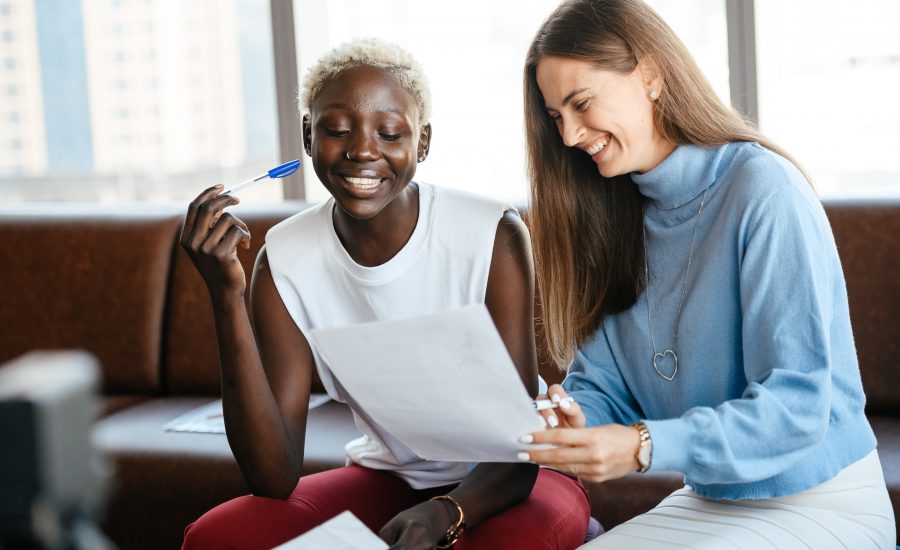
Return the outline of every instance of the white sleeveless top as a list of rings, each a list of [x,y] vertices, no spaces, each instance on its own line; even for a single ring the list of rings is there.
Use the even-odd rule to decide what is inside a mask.
[[[412,235],[406,245],[386,263],[373,267],[360,266],[350,257],[337,236],[333,222],[334,199],[295,215],[272,228],[266,236],[266,250],[275,285],[289,313],[305,336],[313,329],[335,327],[381,320],[391,320],[433,314],[476,303],[484,303],[494,241],[499,221],[506,211],[515,211],[510,205],[462,192],[419,183],[419,217]],[[329,396],[350,406],[357,426],[364,435],[346,445],[349,461],[369,468],[394,471],[415,490],[459,482],[467,473],[470,465],[463,463],[427,461],[418,456],[366,415],[343,388],[320,356],[313,351],[318,373]]]

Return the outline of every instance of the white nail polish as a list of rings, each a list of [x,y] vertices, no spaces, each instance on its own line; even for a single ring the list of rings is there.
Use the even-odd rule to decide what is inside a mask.
[[[558,426],[559,422],[556,416],[549,416],[547,419],[547,423],[548,423],[550,427],[554,428]]]
[[[534,442],[533,441],[533,436],[530,434],[527,434],[520,436],[519,441],[522,443],[526,443],[526,444]]]
[[[570,409],[571,407],[571,403],[567,400],[562,400],[559,404],[560,407],[564,409]]]
[[[530,457],[529,453],[525,452],[520,452],[517,454],[517,458],[522,461],[529,461]]]
[[[551,400],[555,403],[559,403],[560,401],[560,397],[558,394],[554,394],[551,398]]]

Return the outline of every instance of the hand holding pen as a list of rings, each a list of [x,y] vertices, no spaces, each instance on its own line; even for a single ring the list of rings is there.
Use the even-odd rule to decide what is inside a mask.
[[[534,408],[543,418],[547,426],[551,428],[564,427],[585,427],[585,417],[579,405],[572,397],[567,395],[561,385],[555,384],[549,387],[546,396],[541,396],[533,402]]]
[[[205,190],[192,201],[185,217],[180,243],[204,279],[214,302],[223,302],[236,297],[242,297],[246,289],[246,276],[242,265],[237,256],[237,246],[249,250],[251,237],[247,224],[230,213],[224,212],[225,208],[240,203],[234,193],[267,179],[283,178],[297,171],[300,161],[295,160],[281,165],[225,191],[222,185],[216,185]]]

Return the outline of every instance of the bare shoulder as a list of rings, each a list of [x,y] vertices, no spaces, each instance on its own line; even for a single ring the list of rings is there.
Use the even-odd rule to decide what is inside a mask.
[[[493,249],[488,286],[488,299],[495,295],[504,296],[509,299],[513,294],[533,292],[533,285],[534,269],[529,231],[521,218],[515,212],[507,211],[498,222]]]
[[[530,235],[527,227],[523,220],[514,211],[506,211],[498,223],[494,246],[494,258],[496,259],[498,255],[510,255],[524,259],[527,259],[529,264],[531,263],[531,246]]]

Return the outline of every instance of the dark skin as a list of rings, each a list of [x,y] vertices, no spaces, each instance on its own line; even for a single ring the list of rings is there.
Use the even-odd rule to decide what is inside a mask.
[[[252,278],[249,313],[244,300],[246,281],[235,251],[238,246],[249,246],[250,235],[245,224],[223,209],[238,202],[237,198],[221,195],[221,185],[205,190],[189,205],[181,241],[208,286],[213,305],[220,352],[224,415],[229,443],[251,491],[256,495],[283,499],[289,497],[302,473],[306,421],[314,362],[309,344],[288,313],[274,285],[265,248],[259,253]],[[422,126],[414,99],[393,75],[376,68],[362,66],[348,70],[324,85],[303,121],[304,146],[311,157],[316,174],[336,200],[333,221],[339,237],[350,256],[362,266],[381,265],[402,250],[416,226],[418,215],[418,187],[411,183],[417,164],[427,157],[431,135],[431,124]],[[486,305],[529,393],[537,394],[537,364],[533,327],[533,268],[529,236],[520,218],[507,212],[498,224],[486,292]],[[449,495],[463,508],[468,529],[528,497],[538,474],[536,465],[524,463],[500,464],[482,463],[475,467]],[[398,514],[381,529],[380,536],[395,549],[434,548],[459,515],[450,502],[428,500]]]

